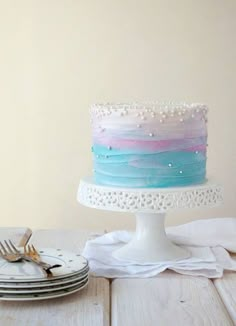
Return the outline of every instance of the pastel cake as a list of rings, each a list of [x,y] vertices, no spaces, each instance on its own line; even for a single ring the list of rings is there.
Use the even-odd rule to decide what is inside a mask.
[[[96,183],[104,185],[124,187],[147,188],[187,186],[199,184],[206,182],[206,158],[207,136],[207,106],[200,104],[191,104],[181,103],[177,104],[169,103],[156,103],[134,104],[94,104],[91,109],[93,142],[92,148],[94,163],[94,177]]]

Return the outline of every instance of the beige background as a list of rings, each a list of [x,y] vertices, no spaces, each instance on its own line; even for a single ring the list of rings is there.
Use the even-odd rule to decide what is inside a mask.
[[[92,165],[90,150],[91,142],[90,134],[89,104],[100,101],[167,100],[181,100],[202,102],[209,105],[209,136],[208,173],[225,186],[225,201],[222,207],[197,211],[180,211],[168,215],[167,224],[172,225],[199,218],[230,216],[236,216],[235,176],[236,160],[235,140],[236,106],[235,86],[236,81],[236,0],[230,0],[141,0],[106,0],[0,0],[0,94],[1,122],[0,131],[1,151],[0,187],[1,191],[0,226],[59,227],[109,229],[134,227],[134,216],[95,210],[83,207],[76,202],[76,193],[80,178],[91,173]]]

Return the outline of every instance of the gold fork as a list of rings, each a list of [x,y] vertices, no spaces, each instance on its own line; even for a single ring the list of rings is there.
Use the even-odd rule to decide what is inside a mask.
[[[24,247],[24,256],[29,258],[36,263],[42,267],[46,272],[50,272],[50,270],[55,268],[62,267],[60,266],[62,265],[58,264],[51,265],[43,261],[42,260],[39,253],[32,244],[30,245],[29,243],[28,247],[26,244]]]

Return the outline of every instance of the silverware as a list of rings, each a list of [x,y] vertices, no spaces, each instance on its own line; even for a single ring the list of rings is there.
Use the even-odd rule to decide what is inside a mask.
[[[24,256],[31,259],[33,261],[42,267],[45,271],[49,271],[52,269],[57,268],[62,266],[59,264],[57,264],[51,265],[43,261],[42,260],[39,253],[32,244],[27,246],[25,244],[24,249]]]
[[[1,257],[9,262],[19,262],[24,260],[27,261],[32,262],[36,264],[41,267],[48,277],[54,276],[53,275],[50,269],[56,268],[62,266],[58,264],[52,265],[48,264],[42,261],[39,254],[33,245],[29,245],[27,250],[26,245],[24,248],[24,254],[19,251],[11,241],[11,240],[6,241],[4,239],[5,247],[1,241],[0,244],[0,257]]]
[[[16,249],[10,240],[9,241],[9,245],[8,242],[5,240],[4,239],[5,247],[1,241],[0,244],[0,248],[1,246],[0,253],[0,257],[1,257],[9,262],[18,262],[23,260],[23,258],[19,251],[15,250]]]

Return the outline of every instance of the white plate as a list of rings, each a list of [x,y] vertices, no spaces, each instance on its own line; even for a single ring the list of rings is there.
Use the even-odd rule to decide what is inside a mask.
[[[26,282],[0,282],[0,288],[30,288],[45,287],[63,284],[69,283],[74,281],[78,281],[82,279],[86,276],[88,276],[89,268],[88,268],[82,273],[77,274],[64,278],[46,279],[42,281]]]
[[[28,288],[0,288],[0,295],[3,294],[9,293],[10,294],[17,294],[15,295],[22,294],[35,294],[47,292],[47,293],[56,291],[73,287],[83,283],[87,281],[88,280],[88,276],[85,276],[83,279],[74,281],[69,283],[56,285],[46,287]]]
[[[52,269],[53,275],[51,280],[55,279],[68,277],[79,273],[83,273],[88,267],[88,263],[86,259],[82,256],[80,254],[67,251],[60,249],[48,248],[44,248],[39,250],[42,260],[50,264],[61,264],[62,266],[58,268]],[[48,281],[43,272],[41,268],[34,263],[25,261],[21,262],[14,263],[10,263],[0,258],[0,282],[13,282],[32,281],[30,282],[39,281]]]
[[[85,281],[85,282],[71,288],[52,292],[41,293],[27,294],[8,294],[0,294],[0,301],[30,301],[43,300],[56,298],[66,296],[70,294],[74,293],[80,290],[81,290],[88,285],[89,281]]]

